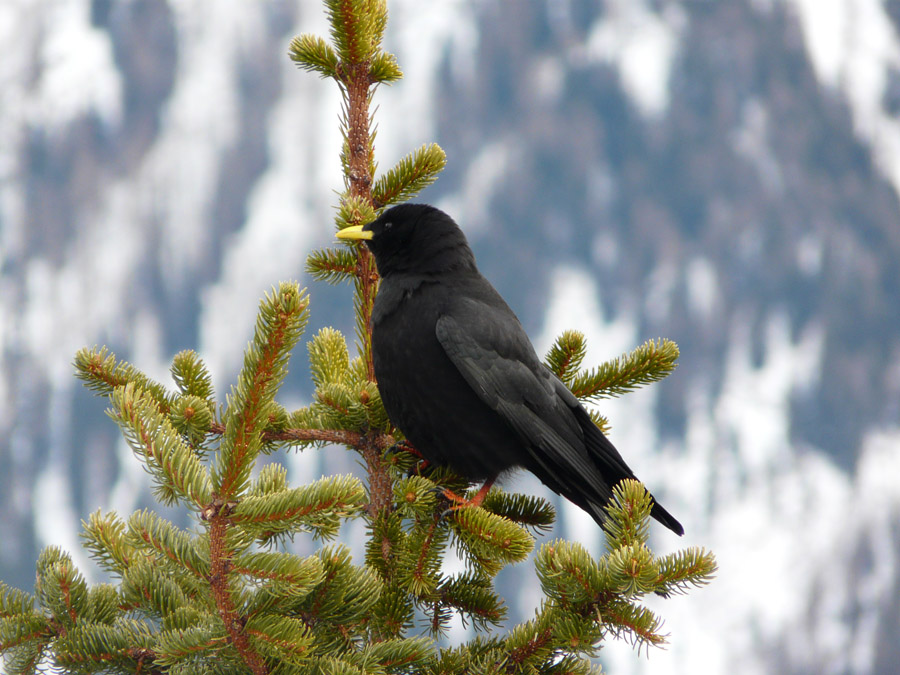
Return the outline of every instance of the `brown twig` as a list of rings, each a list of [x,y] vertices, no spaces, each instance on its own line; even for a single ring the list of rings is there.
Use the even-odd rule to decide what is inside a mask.
[[[313,441],[345,445],[359,450],[367,443],[372,443],[380,450],[384,450],[396,444],[396,440],[392,435],[370,432],[363,434],[354,431],[308,428],[290,428],[279,431],[266,430],[262,434],[262,442],[300,442]],[[208,432],[219,435],[224,434],[225,428],[222,423],[212,423]]]
[[[373,162],[373,149],[371,144],[369,107],[371,79],[369,61],[342,65],[342,84],[345,92],[348,165],[347,179],[350,197],[361,199],[374,206],[371,189],[373,180],[371,169]],[[362,323],[366,330],[363,347],[368,379],[374,382],[375,378],[371,347],[371,335],[370,330],[372,310],[377,289],[378,276],[373,257],[366,246],[360,245],[357,249],[357,260],[356,273]]]
[[[546,628],[530,640],[523,645],[513,650],[509,653],[509,662],[515,666],[519,666],[532,655],[550,643],[552,636],[552,632],[550,628]],[[512,670],[508,667],[507,670]]]
[[[152,650],[141,647],[135,647],[127,650],[128,657],[137,660],[137,667],[135,671],[135,675],[163,675],[163,671],[153,667],[152,663],[155,659],[156,655]]]
[[[226,543],[226,535],[229,524],[228,520],[230,509],[218,498],[214,502],[207,518],[210,524],[209,532],[210,540],[210,575],[209,579],[216,605],[231,642],[254,675],[266,675],[268,669],[262,657],[254,648],[244,630],[245,620],[237,611],[232,600],[227,580],[229,570],[231,563],[231,552]]]
[[[348,153],[348,179],[350,196],[361,199],[374,206],[371,189],[372,183],[373,150],[371,141],[369,108],[371,79],[369,61],[361,61],[356,63],[342,64],[341,71],[346,100],[346,121]],[[371,337],[371,321],[378,282],[378,275],[373,256],[365,246],[357,246],[356,283],[361,321],[364,330],[362,347],[367,376],[370,381],[375,382]],[[391,480],[381,453],[385,447],[375,435],[366,432],[355,446],[365,459],[369,482],[370,498],[369,515],[390,507],[392,496]]]
[[[369,515],[373,516],[377,513],[390,508],[393,500],[393,494],[391,481],[383,454],[384,447],[379,441],[384,435],[370,432],[362,436],[360,445],[357,449],[364,458],[369,479],[370,502],[368,508]]]

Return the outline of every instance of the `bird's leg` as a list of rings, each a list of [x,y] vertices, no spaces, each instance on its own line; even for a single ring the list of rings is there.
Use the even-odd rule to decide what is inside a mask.
[[[486,481],[476,494],[471,500],[466,499],[457,495],[448,489],[443,490],[443,495],[448,499],[455,504],[450,510],[474,506],[480,506],[496,480],[496,476]]]
[[[403,440],[397,444],[398,448],[403,450],[412,455],[420,460],[415,466],[414,471],[415,475],[420,475],[423,470],[430,466],[430,462],[407,440]]]
[[[411,472],[411,474],[420,475],[422,471],[430,465],[430,462],[418,451],[415,448],[408,440],[403,440],[396,443],[388,449],[388,452],[401,451],[405,452],[420,460]]]
[[[414,447],[408,440],[402,440],[395,444],[395,446],[398,450],[402,450],[420,459],[424,459],[423,455],[418,451]]]

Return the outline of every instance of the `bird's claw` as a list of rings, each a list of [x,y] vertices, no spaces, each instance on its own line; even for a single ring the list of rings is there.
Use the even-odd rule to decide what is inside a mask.
[[[403,451],[408,453],[419,459],[427,462],[422,454],[407,440],[402,440],[391,446],[399,451]]]
[[[406,440],[402,440],[395,443],[384,450],[385,455],[392,455],[403,452],[413,456],[419,460],[410,470],[407,475],[410,476],[417,475],[421,475],[424,470],[430,466],[430,462]]]

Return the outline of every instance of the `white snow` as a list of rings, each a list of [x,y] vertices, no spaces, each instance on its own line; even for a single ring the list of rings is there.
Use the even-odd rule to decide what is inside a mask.
[[[653,117],[663,113],[669,101],[669,77],[686,19],[684,11],[675,3],[666,3],[661,11],[654,10],[646,0],[609,0],[604,17],[592,27],[585,48],[585,57],[590,61],[602,61],[614,64],[620,71],[624,88],[632,97],[643,114]]]
[[[303,275],[306,254],[314,248],[329,243],[333,229],[333,192],[343,184],[338,157],[342,141],[336,121],[341,102],[337,88],[312,76],[298,76],[296,67],[286,59],[282,74],[283,95],[268,119],[269,165],[253,187],[247,203],[247,217],[243,228],[228,240],[221,269],[223,276],[203,291],[203,309],[200,319],[202,348],[220,391],[225,382],[231,382],[242,359],[262,294],[283,280],[298,279]],[[317,27],[306,24],[304,30],[315,31]]]
[[[900,195],[900,120],[884,108],[884,95],[891,70],[900,69],[900,36],[887,15],[882,0],[785,0],[793,5],[802,27],[808,53],[821,82],[844,96],[851,108],[856,134],[867,143],[879,167]]]
[[[752,98],[743,104],[741,126],[733,135],[732,143],[736,152],[746,158],[756,171],[762,186],[775,196],[779,196],[783,192],[784,182],[780,165],[776,156],[770,145],[768,137],[769,118],[768,111],[763,103],[757,99]]]
[[[121,110],[121,80],[114,61],[109,34],[90,25],[90,0],[56,0],[44,4],[41,21],[40,55],[38,65],[38,77],[28,109],[29,122],[56,131],[87,111],[95,112],[108,123],[117,123]]]
[[[460,189],[451,195],[442,199],[437,206],[446,212],[452,214],[457,221],[466,223],[466,231],[470,237],[482,231],[489,225],[490,201],[498,187],[507,176],[510,168],[516,166],[518,155],[514,139],[500,138],[485,145],[472,159],[468,164]]]
[[[376,151],[380,169],[385,171],[404,154],[424,143],[433,141],[438,89],[441,85],[441,73],[438,67],[444,57],[450,57],[451,75],[462,81],[471,78],[477,66],[475,57],[478,35],[472,4],[461,0],[426,3],[416,0],[395,0],[387,4],[390,12],[383,48],[396,56],[403,72],[403,79],[393,85],[380,87],[376,95],[378,108],[384,119],[403,120],[403,124],[383,124],[378,127],[378,141]]]
[[[686,270],[686,287],[688,303],[690,308],[694,314],[703,319],[711,319],[716,305],[719,300],[718,287],[718,274],[713,263],[708,259],[702,256],[693,259],[688,262]]]
[[[162,114],[161,125],[162,132],[148,156],[138,183],[143,183],[150,201],[143,205],[152,212],[163,238],[159,264],[171,289],[178,289],[183,282],[182,273],[207,256],[212,233],[209,211],[218,182],[226,150],[235,144],[238,127],[239,106],[238,95],[239,61],[244,51],[252,50],[255,41],[262,39],[265,8],[259,3],[219,2],[215,0],[183,0],[172,4],[179,49],[179,66],[171,95]]]

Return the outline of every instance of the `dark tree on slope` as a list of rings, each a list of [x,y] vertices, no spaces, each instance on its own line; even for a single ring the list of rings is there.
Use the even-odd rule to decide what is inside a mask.
[[[557,540],[542,545],[534,561],[545,597],[533,619],[502,633],[491,629],[504,619],[505,608],[493,580],[504,566],[524,560],[535,546],[532,533],[551,525],[554,511],[544,500],[492,490],[481,506],[451,510],[442,490],[466,491],[466,482],[444,470],[422,471],[383,411],[372,373],[369,321],[377,285],[375,266],[366,248],[343,247],[313,252],[307,263],[313,278],[354,284],[359,356],[351,359],[344,336],[327,328],[307,343],[315,393],[311,406],[288,412],[274,400],[308,319],[309,297],[296,283],[284,283],[265,296],[239,378],[221,406],[216,400],[205,364],[192,350],[179,353],[172,364],[173,389],[156,382],[100,347],[77,353],[76,370],[87,386],[110,400],[109,413],[148,472],[160,502],[188,510],[197,526],[183,531],[152,512],[92,514],[84,524],[84,545],[115,582],[89,587],[67,553],[51,546],[39,556],[34,595],[0,584],[0,650],[8,673],[31,673],[49,665],[68,673],[200,673],[589,672],[592,657],[608,634],[649,646],[665,643],[658,618],[638,603],[645,593],[671,594],[708,581],[716,568],[712,554],[694,548],[657,559],[646,545],[651,501],[639,482],[621,483],[611,504],[606,556],[595,559],[579,545]],[[444,152],[434,144],[415,151],[376,180],[369,106],[374,87],[402,76],[394,57],[380,48],[387,15],[384,3],[372,0],[326,2],[332,27],[331,42],[305,34],[291,44],[291,57],[303,67],[336,80],[344,96],[342,160],[346,181],[336,219],[338,228],[365,223],[386,205],[407,199],[434,180],[444,164]],[[583,370],[584,338],[567,331],[547,355],[547,365],[585,401],[618,394],[666,376],[674,367],[678,349],[669,341],[650,342],[600,368]],[[289,486],[285,467],[263,455],[340,443],[360,453],[368,484],[349,476],[330,476],[304,486]],[[308,558],[288,553],[288,541],[299,535],[329,540],[349,518],[364,518],[367,527],[366,560],[355,563],[344,546],[326,544]],[[439,649],[436,642],[456,612],[473,625],[478,636],[459,647]],[[451,543],[467,567],[452,576],[441,569]]]

